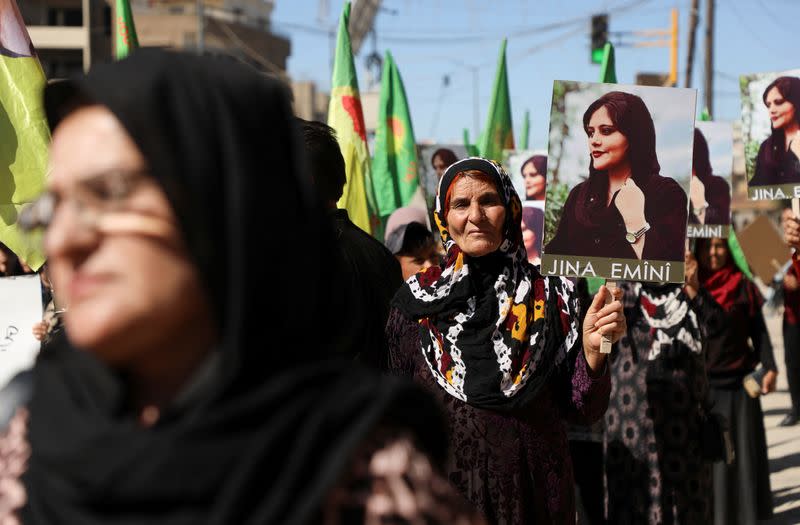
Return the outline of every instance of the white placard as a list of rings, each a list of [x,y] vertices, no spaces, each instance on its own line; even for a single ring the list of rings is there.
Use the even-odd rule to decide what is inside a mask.
[[[35,324],[42,321],[43,312],[40,275],[26,275],[22,276],[0,278],[0,388],[4,387],[17,373],[32,368],[40,348],[40,342],[33,336],[32,329]]]

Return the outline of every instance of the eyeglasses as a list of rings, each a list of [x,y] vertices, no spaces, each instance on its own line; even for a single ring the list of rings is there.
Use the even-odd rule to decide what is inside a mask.
[[[130,197],[147,172],[143,170],[135,171],[116,170],[102,173],[81,180],[64,193],[46,191],[20,212],[17,223],[23,231],[30,232],[45,230],[50,226],[59,207],[66,203],[71,205],[81,225],[88,227],[95,227],[100,219],[106,214],[124,210],[125,201]]]

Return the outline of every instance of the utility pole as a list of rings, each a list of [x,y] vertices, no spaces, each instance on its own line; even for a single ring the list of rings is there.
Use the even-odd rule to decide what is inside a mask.
[[[715,0],[706,0],[706,15],[705,19],[706,31],[705,38],[706,42],[705,51],[705,106],[709,114],[713,116],[713,77],[714,73],[713,62],[713,46],[714,24],[714,18]]]
[[[696,30],[697,30],[699,14],[699,0],[692,0],[690,11],[688,38],[687,60],[686,64],[685,83],[685,87],[691,87],[692,83],[692,76],[695,51]]]
[[[670,71],[668,81],[670,86],[674,87],[677,86],[678,70],[678,11],[676,7],[671,10],[671,28],[670,32],[671,36],[670,43]]]

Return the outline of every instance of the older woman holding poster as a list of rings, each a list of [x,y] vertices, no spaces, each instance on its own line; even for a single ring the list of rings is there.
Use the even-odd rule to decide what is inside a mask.
[[[800,116],[796,113],[800,107],[800,78],[783,76],[770,83],[764,91],[762,98],[769,112],[771,124],[771,135],[761,144],[756,161],[754,176],[749,181],[749,186],[758,186],[800,183]]]
[[[428,388],[445,407],[449,417],[451,446],[448,468],[449,480],[494,523],[573,523],[575,518],[572,466],[569,455],[564,420],[591,422],[601,417],[607,406],[610,386],[605,355],[598,352],[603,334],[616,340],[627,330],[621,303],[616,299],[603,306],[612,293],[602,286],[588,309],[582,327],[572,283],[562,278],[545,278],[527,260],[520,227],[521,204],[510,179],[498,164],[479,158],[468,158],[449,166],[440,182],[435,214],[447,255],[444,267],[432,267],[410,278],[396,295],[387,328],[390,351],[390,367],[398,374],[409,375]]]
[[[605,94],[590,105],[583,116],[583,126],[588,138],[590,161],[590,177],[572,189],[564,206],[556,234],[544,249],[547,254],[572,256],[683,261],[685,227],[687,220],[687,197],[676,181],[660,175],[660,166],[657,158],[655,129],[650,112],[640,97],[629,93],[615,91]]]

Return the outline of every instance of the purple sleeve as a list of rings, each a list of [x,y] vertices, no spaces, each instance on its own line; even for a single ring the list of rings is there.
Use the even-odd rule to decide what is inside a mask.
[[[571,389],[569,401],[566,406],[566,419],[571,423],[583,425],[589,425],[600,419],[604,415],[609,403],[611,384],[608,363],[606,362],[602,375],[595,377],[590,376],[590,370],[582,348],[579,348],[571,374],[570,381]]]

